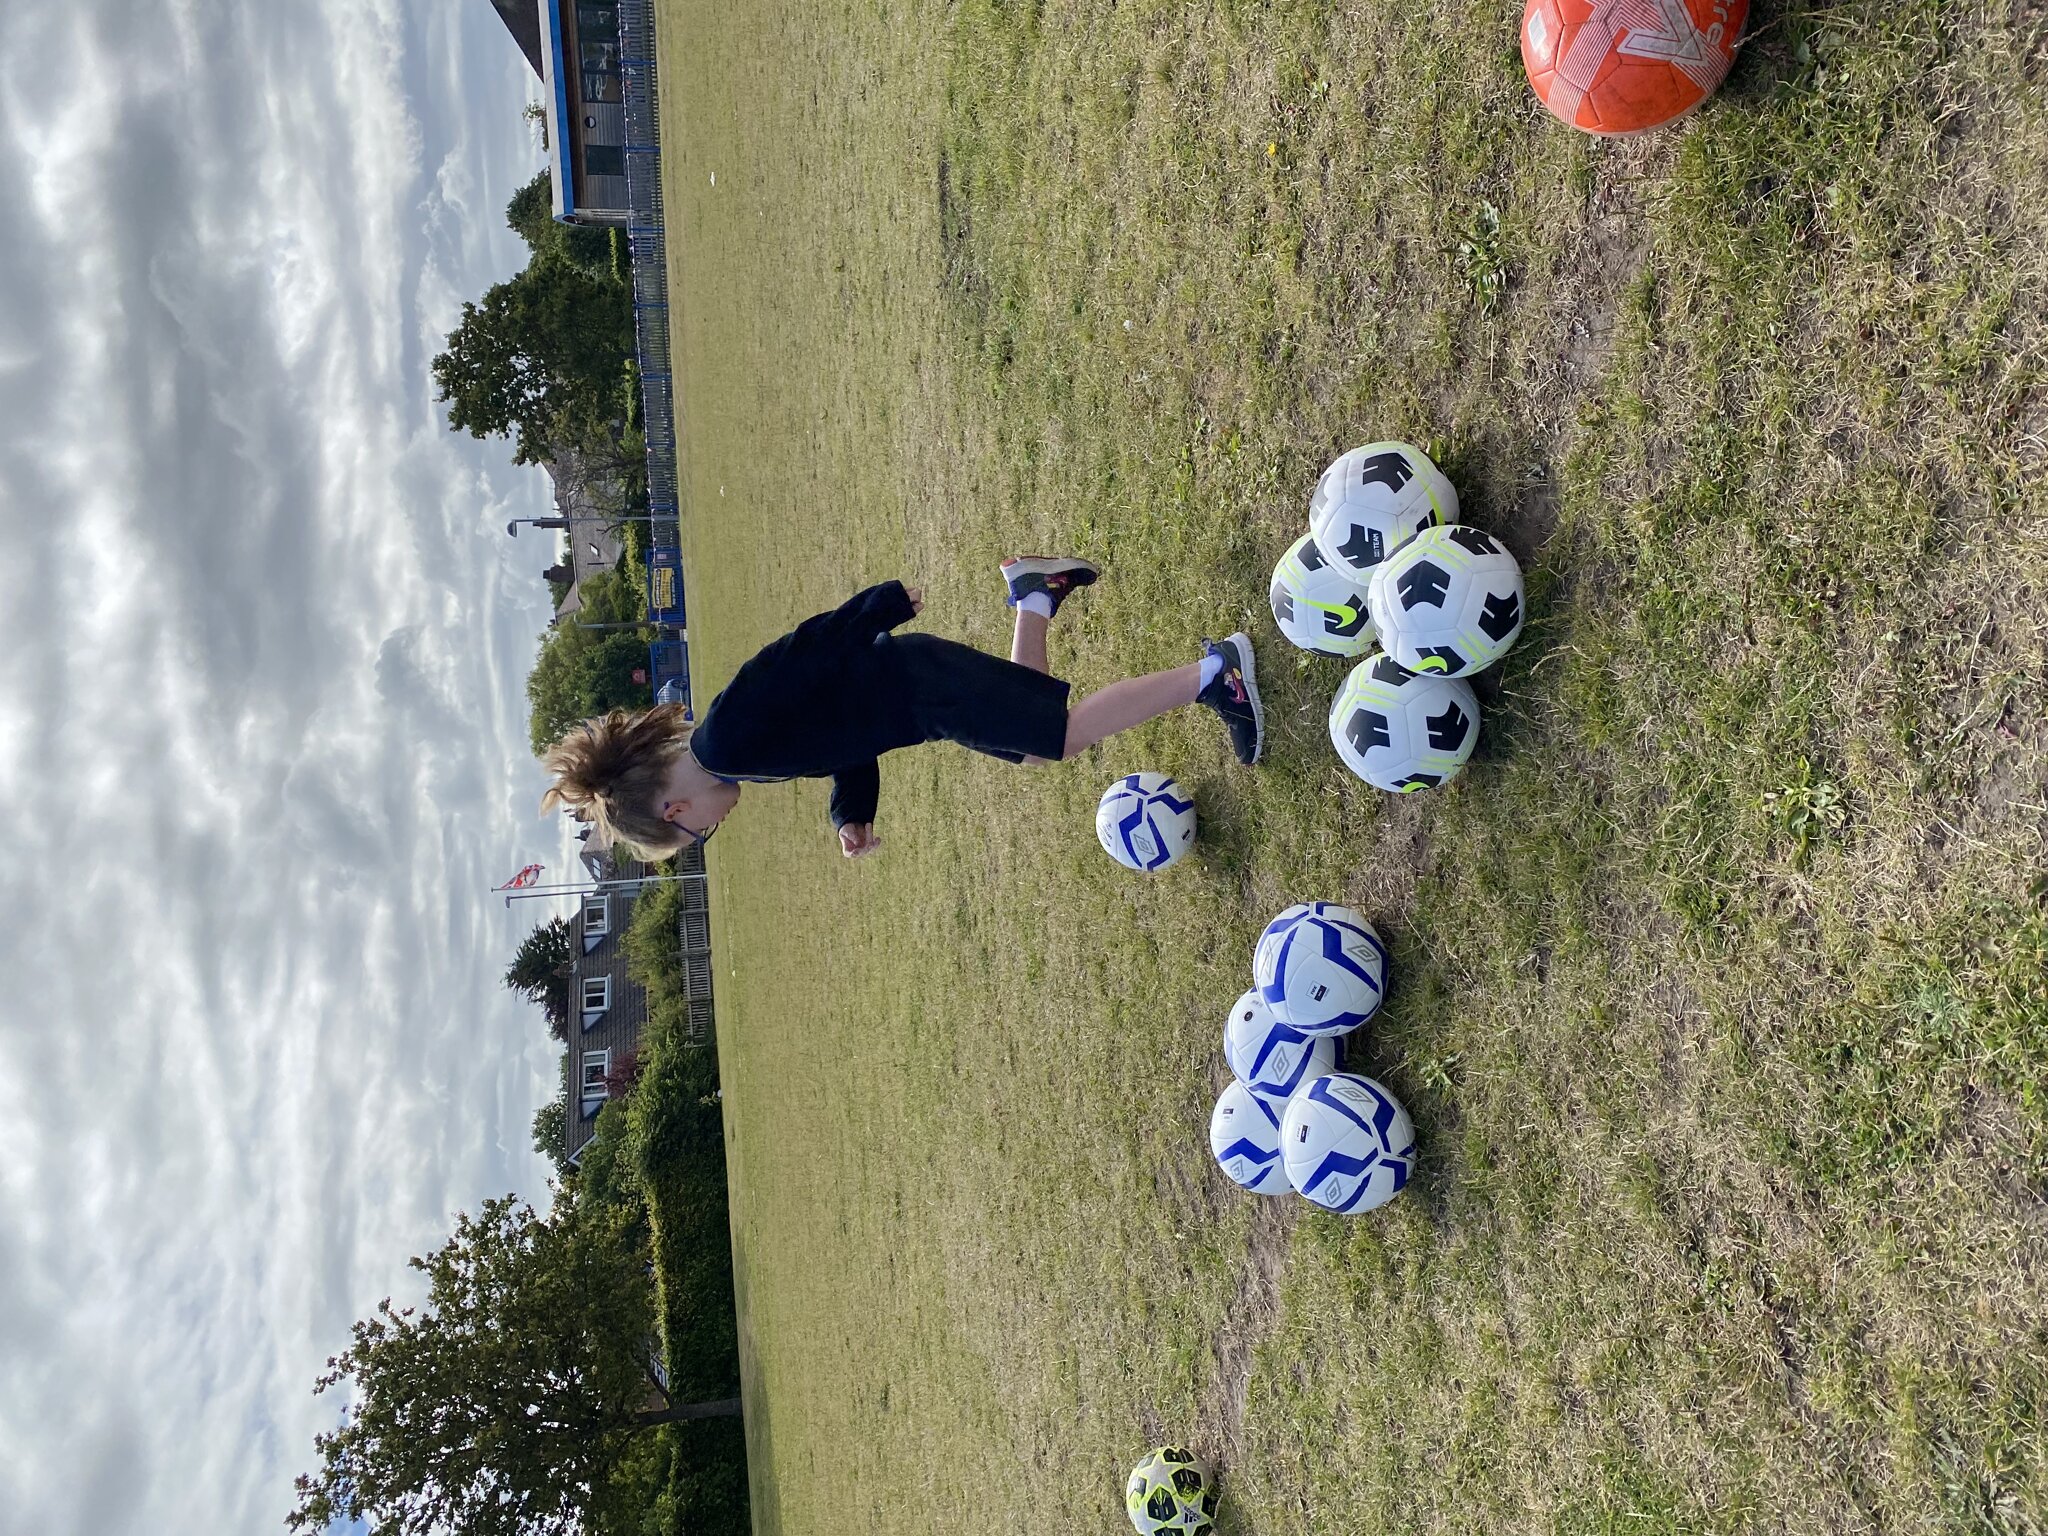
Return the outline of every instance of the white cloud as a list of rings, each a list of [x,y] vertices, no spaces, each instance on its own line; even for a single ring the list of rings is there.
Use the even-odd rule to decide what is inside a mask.
[[[443,1240],[453,1212],[508,1188],[541,1191],[525,1120],[550,1090],[555,1056],[536,1018],[496,980],[533,911],[506,912],[484,889],[538,853],[540,773],[527,757],[523,680],[547,606],[531,551],[506,545],[502,522],[546,505],[545,480],[442,426],[426,367],[461,304],[521,259],[499,209],[536,163],[520,114],[526,68],[487,6],[112,4],[12,0],[0,15],[0,187],[18,218],[0,252],[0,499],[16,584],[0,613],[0,783],[14,808],[0,864],[10,923],[0,949],[22,988],[0,1014],[0,1114],[15,1132],[0,1184],[0,1501],[12,1525],[62,1534],[275,1528],[335,1406],[309,1393],[323,1360],[381,1295],[409,1288],[404,1259]]]

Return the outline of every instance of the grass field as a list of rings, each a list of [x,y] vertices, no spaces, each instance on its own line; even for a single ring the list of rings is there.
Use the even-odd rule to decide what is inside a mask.
[[[1005,648],[996,559],[1022,547],[1089,554],[1107,574],[1055,627],[1053,665],[1082,687],[1188,658],[1200,634],[1252,629],[1269,700],[1268,763],[1239,771],[1211,719],[1188,711],[1057,767],[1020,771],[938,746],[885,762],[878,859],[839,859],[816,783],[753,789],[712,852],[721,1038],[756,1525],[763,1533],[1119,1530],[1121,1472],[1148,1442],[1186,1436],[1223,1466],[1226,1532],[2038,1531],[2048,1527],[2048,803],[2048,9],[2039,1],[1762,6],[1728,87],[1690,123],[1637,142],[1597,143],[1555,127],[1525,89],[1508,5],[818,3],[669,1],[661,10],[668,205],[687,454],[689,592],[701,698],[794,619],[894,574],[928,587],[926,628]],[[1533,621],[1483,693],[1481,756],[1452,788],[1395,801],[1348,778],[1321,718],[1344,667],[1288,651],[1264,614],[1264,585],[1327,458],[1377,436],[1424,442],[1528,572]],[[1207,1157],[1222,1022],[1267,916],[1310,896],[1361,906],[1390,938],[1396,986],[1361,1055],[1414,1112],[1424,1161],[1408,1195],[1361,1221],[1237,1194]],[[1121,875],[1091,841],[1091,804],[1111,775],[1144,765],[1176,773],[1201,801],[1198,853],[1156,881]]]

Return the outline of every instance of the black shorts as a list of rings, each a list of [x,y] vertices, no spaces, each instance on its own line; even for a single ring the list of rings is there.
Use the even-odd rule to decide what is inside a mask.
[[[1013,763],[1031,757],[1059,761],[1065,754],[1069,684],[1003,658],[934,635],[910,634],[890,637],[889,645],[902,669],[912,720],[926,741],[946,740]]]

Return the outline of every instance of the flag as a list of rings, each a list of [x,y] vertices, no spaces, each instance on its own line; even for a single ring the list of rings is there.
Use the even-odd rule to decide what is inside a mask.
[[[534,884],[544,869],[542,864],[529,864],[518,871],[512,879],[493,890],[500,891],[522,889]]]

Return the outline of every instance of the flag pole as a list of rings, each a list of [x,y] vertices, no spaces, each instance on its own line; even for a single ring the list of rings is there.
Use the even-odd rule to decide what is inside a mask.
[[[505,895],[505,902],[508,908],[513,901],[559,896],[600,894],[630,887],[636,889],[642,885],[706,879],[702,873],[680,873],[678,874],[623,877],[608,881],[580,882],[544,887],[531,887]]]

